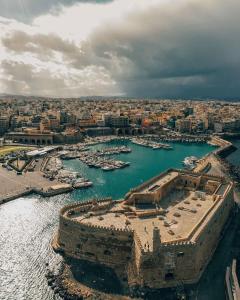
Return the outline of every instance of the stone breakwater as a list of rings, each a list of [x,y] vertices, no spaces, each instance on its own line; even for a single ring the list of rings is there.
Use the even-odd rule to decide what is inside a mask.
[[[211,142],[220,147],[212,153],[222,158],[224,158],[228,156],[230,154],[236,150],[236,148],[232,143],[217,136],[213,136],[211,139]]]
[[[196,172],[200,172],[207,173],[211,171],[211,168],[215,161],[217,160],[219,163],[218,167],[218,171],[220,171],[221,167],[219,166],[222,165],[222,167],[227,166],[227,164],[224,158],[225,158],[230,154],[236,150],[236,148],[232,143],[221,138],[217,136],[212,136],[210,142],[218,147],[217,149],[207,154],[202,158],[198,161],[197,165],[194,170]],[[229,168],[225,168],[225,171],[229,170]]]

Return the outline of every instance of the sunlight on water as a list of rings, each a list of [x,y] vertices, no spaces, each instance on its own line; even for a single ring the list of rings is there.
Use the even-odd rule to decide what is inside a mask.
[[[173,144],[174,150],[170,151],[163,150],[155,151],[135,145],[131,145],[132,153],[119,155],[119,159],[132,162],[130,167],[112,172],[103,172],[102,170],[89,168],[78,160],[66,161],[65,164],[68,168],[78,171],[86,177],[93,181],[94,187],[87,190],[78,190],[70,194],[61,195],[49,198],[42,198],[38,196],[33,196],[19,199],[0,206],[0,299],[9,300],[24,300],[28,299],[35,300],[47,300],[56,299],[52,291],[48,286],[45,278],[46,270],[46,262],[56,269],[62,257],[52,252],[50,243],[54,232],[56,231],[58,222],[58,212],[62,206],[77,200],[83,200],[95,197],[111,196],[115,199],[123,197],[128,190],[136,185],[170,167],[182,167],[182,161],[185,156],[194,155],[200,157],[209,152],[212,148],[208,145],[195,145]],[[114,145],[117,143],[110,143]]]

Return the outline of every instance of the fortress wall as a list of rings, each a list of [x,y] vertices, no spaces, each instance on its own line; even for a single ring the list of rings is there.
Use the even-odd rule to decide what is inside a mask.
[[[134,201],[137,203],[147,203],[158,202],[170,192],[174,186],[176,182],[176,178],[175,178],[170,181],[164,184],[155,191],[151,193],[147,192],[146,193],[138,192],[134,192],[129,196],[128,197],[128,203],[133,203]]]
[[[217,246],[223,227],[227,220],[232,210],[234,204],[233,199],[233,189],[231,188],[226,196],[226,198],[216,211],[215,215],[207,226],[200,232],[196,242],[184,242],[166,243],[160,244],[159,250],[156,253],[152,252],[141,252],[136,248],[135,252],[136,258],[136,266],[138,270],[136,274],[138,284],[147,286],[153,288],[169,287],[178,285],[180,281],[187,284],[197,282],[208,263]]]
[[[158,196],[157,194],[158,200],[158,202],[160,202],[162,198],[166,197],[170,193],[171,193],[174,188],[176,184],[176,182],[178,178],[178,177],[164,184],[160,190],[159,191]]]
[[[80,259],[87,260],[97,263],[106,265],[111,267],[116,266],[126,266],[127,262],[131,259],[131,253],[133,241],[133,233],[128,230],[117,230],[96,226],[89,226],[74,221],[61,216],[60,220],[58,236],[58,243],[60,247],[66,255],[73,256]]]
[[[195,265],[195,245],[191,243],[180,243],[174,244],[162,245],[157,253],[151,252],[145,252],[141,257],[141,261],[138,278],[138,283],[152,288],[161,288],[173,286],[177,285],[180,281],[184,281],[188,282],[197,276],[197,271]],[[169,276],[173,276],[170,279]]]
[[[130,190],[131,194],[137,192],[139,192],[144,189],[151,185],[151,184],[164,177],[170,172],[173,171],[177,171],[174,169],[169,169],[164,172],[146,181],[140,185],[135,188],[134,188]]]
[[[134,236],[134,250],[133,248],[134,254],[134,265],[136,269],[137,273],[139,273],[140,266],[143,253],[143,248],[141,244],[141,242],[138,236],[135,231]]]
[[[147,194],[143,193],[135,193],[133,194],[132,194],[128,202],[129,203],[140,203],[138,204],[143,203],[152,203],[154,200],[154,194],[146,193]]]
[[[181,175],[180,180],[179,178],[178,184],[184,186],[186,189],[186,187],[193,188],[197,188],[199,185],[201,180],[201,176],[197,176],[193,177],[189,174],[184,174],[186,175]]]
[[[224,228],[224,224],[225,224],[230,215],[234,205],[233,196],[233,189],[231,189],[227,196],[225,200],[217,210],[213,217],[201,233],[201,235],[197,239],[197,244],[196,267],[198,268],[199,272],[203,271],[215,250],[219,241],[222,232]]]
[[[92,207],[93,203],[94,200],[88,200],[90,201],[79,202],[81,203],[76,203],[64,206],[60,211],[60,216],[65,214],[67,212],[71,210],[74,210],[76,212],[86,211],[90,209]],[[97,199],[96,202],[100,205],[104,205],[106,203],[112,202],[112,198],[106,198],[102,199]],[[116,200],[115,202],[117,202]]]

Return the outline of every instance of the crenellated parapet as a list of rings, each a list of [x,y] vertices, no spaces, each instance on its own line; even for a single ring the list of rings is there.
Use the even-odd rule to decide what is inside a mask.
[[[86,214],[89,210],[94,211],[92,208],[92,205],[97,203],[102,205],[98,209],[103,209],[107,207],[109,207],[104,205],[108,203],[112,204],[112,200],[111,198],[107,198],[96,202],[95,200],[93,201],[87,201],[87,202],[68,205],[61,209],[60,214],[60,224],[62,224],[66,226],[70,225],[89,231],[102,231],[114,233],[118,234],[121,233],[128,234],[128,235],[133,233],[133,231],[130,227],[126,226],[123,228],[113,226],[115,225],[109,226],[107,226],[85,222],[84,223],[72,217],[74,214],[80,211],[85,212],[80,209],[85,209]],[[83,214],[83,218],[87,219],[87,215],[85,218]],[[97,210],[97,205],[96,208]]]
[[[189,171],[175,170],[171,169],[155,177],[129,192],[123,200],[114,201],[110,198],[95,200],[68,205],[61,209],[59,229],[56,237],[55,248],[59,249],[69,256],[114,268],[123,274],[129,285],[134,284],[156,288],[160,288],[176,286],[179,282],[188,283],[194,283],[199,279],[216,247],[223,227],[231,212],[233,205],[233,183],[225,178],[208,174]]]
[[[96,203],[102,203],[111,202],[112,200],[112,198],[110,197],[106,198],[100,199],[94,199],[82,202],[72,204],[68,205],[65,205],[60,211],[60,215],[62,215],[64,214],[68,211],[72,209],[82,208],[83,207],[91,205],[95,202]]]

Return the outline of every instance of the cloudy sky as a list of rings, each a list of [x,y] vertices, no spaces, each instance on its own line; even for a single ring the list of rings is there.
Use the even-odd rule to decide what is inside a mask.
[[[240,0],[100,0],[96,1],[72,0],[0,0],[0,93],[65,97],[72,97],[98,95],[150,96],[167,97],[240,97]]]

